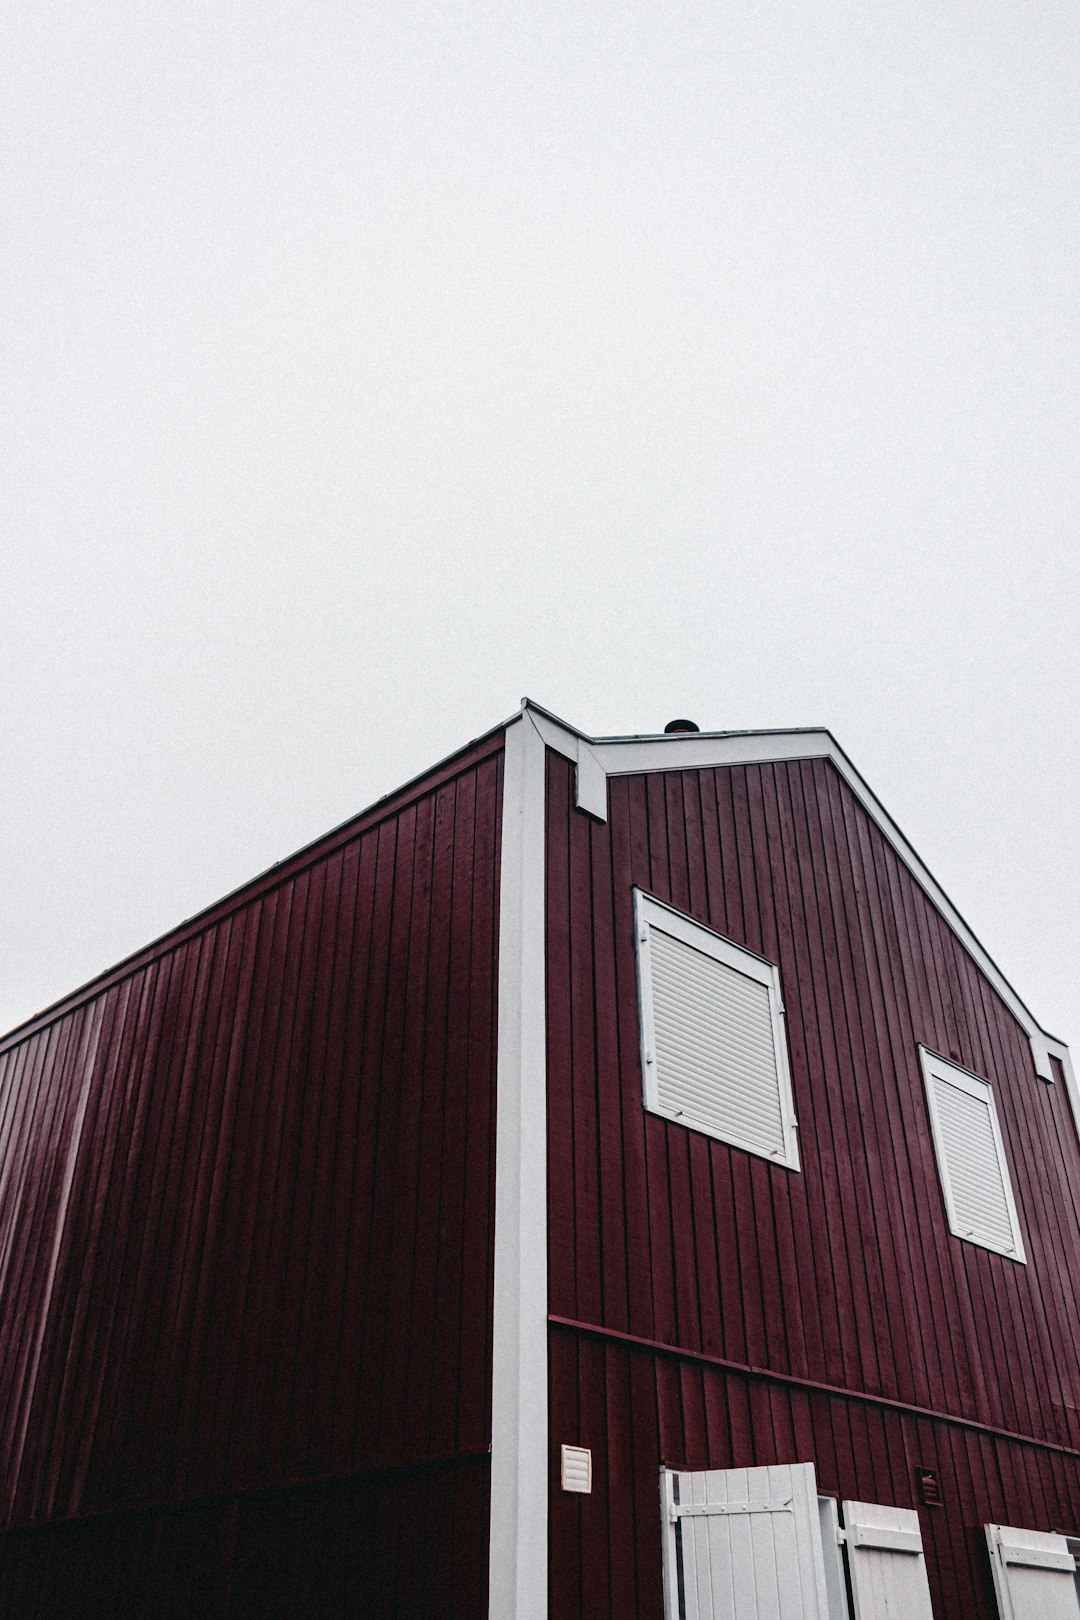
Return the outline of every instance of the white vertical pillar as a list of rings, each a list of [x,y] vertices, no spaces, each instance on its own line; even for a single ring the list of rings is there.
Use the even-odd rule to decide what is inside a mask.
[[[503,794],[499,940],[491,1492],[489,1547],[489,1620],[546,1620],[548,1603],[547,1216],[545,940],[545,747],[526,706],[507,728]]]

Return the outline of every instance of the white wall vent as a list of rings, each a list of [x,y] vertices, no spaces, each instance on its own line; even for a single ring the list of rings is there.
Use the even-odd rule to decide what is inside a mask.
[[[561,1482],[563,1490],[571,1493],[588,1494],[592,1492],[592,1458],[590,1449],[562,1444],[561,1451]]]
[[[638,890],[635,895],[640,1015],[645,1104],[648,1109],[797,1171],[799,1162],[778,967]]]
[[[1024,1263],[1026,1258],[991,1086],[984,1080],[920,1047],[920,1056],[927,1092],[932,1130],[951,1230],[955,1235]]]

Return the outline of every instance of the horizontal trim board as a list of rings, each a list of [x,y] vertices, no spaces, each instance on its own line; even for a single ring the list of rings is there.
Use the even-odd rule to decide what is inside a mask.
[[[1008,1548],[1002,1542],[1001,1551],[1003,1561],[1011,1566],[1051,1569],[1071,1574],[1075,1569],[1075,1559],[1071,1553],[1059,1553],[1030,1549]]]
[[[792,1513],[794,1509],[790,1498],[781,1502],[761,1502],[739,1501],[719,1503],[689,1504],[675,1504],[672,1510],[672,1517],[676,1520],[698,1517],[708,1517],[730,1515],[745,1515],[753,1513]]]
[[[897,1399],[804,1378],[775,1370],[744,1363],[563,1316],[551,1314],[548,1321],[551,1327],[623,1345],[627,1347],[790,1387],[861,1403],[915,1417],[944,1423],[1013,1443],[1025,1445],[1080,1460],[1080,1450],[1038,1437],[1004,1429],[959,1415],[911,1404]]]
[[[847,1532],[851,1545],[921,1555],[923,1551],[921,1535],[915,1532],[898,1529],[871,1527],[854,1523]]]

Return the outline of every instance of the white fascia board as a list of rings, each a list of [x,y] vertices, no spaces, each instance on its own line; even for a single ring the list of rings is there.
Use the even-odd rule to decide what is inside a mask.
[[[525,707],[506,727],[500,877],[492,1399],[491,1493],[489,1541],[489,1615],[492,1620],[547,1620],[548,1595],[547,1208],[545,947],[545,745],[533,718]]]
[[[676,733],[645,737],[589,738],[526,698],[524,707],[534,715],[545,742],[576,763],[584,757],[600,766],[606,776],[823,758],[829,759],[1028,1035],[1037,1075],[1053,1084],[1054,1076],[1049,1061],[1051,1054],[1061,1061],[1076,1122],[1080,1130],[1080,1092],[1066,1046],[1043,1029],[956,909],[830,732],[826,728],[708,733]]]
[[[577,806],[602,822],[607,820],[607,777],[609,773],[586,738],[529,703],[527,712],[544,744],[575,763],[575,801]]]
[[[593,750],[609,775],[636,774],[640,772],[706,768],[804,758],[828,757],[833,741],[827,732],[820,730],[786,732],[695,734],[680,733],[641,741],[620,739],[593,741]]]

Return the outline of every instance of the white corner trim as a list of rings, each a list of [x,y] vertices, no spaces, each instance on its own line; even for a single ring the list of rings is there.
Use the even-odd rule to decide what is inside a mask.
[[[1066,1090],[1071,1104],[1078,1134],[1080,1137],[1080,1088],[1072,1061],[1069,1049],[1064,1043],[1051,1038],[1044,1038],[1046,1052],[1060,1061],[1065,1078]],[[1052,1078],[1052,1069],[1047,1077]]]
[[[576,763],[576,805],[602,822],[607,820],[607,773],[592,749],[583,739],[579,739],[578,753]]]
[[[489,1548],[489,1620],[548,1620],[547,1208],[545,950],[545,741],[526,706],[521,714],[506,727],[500,872],[491,1481]]]
[[[607,770],[586,738],[529,704],[527,711],[543,743],[575,764],[575,800],[576,806],[602,821],[607,820]]]

